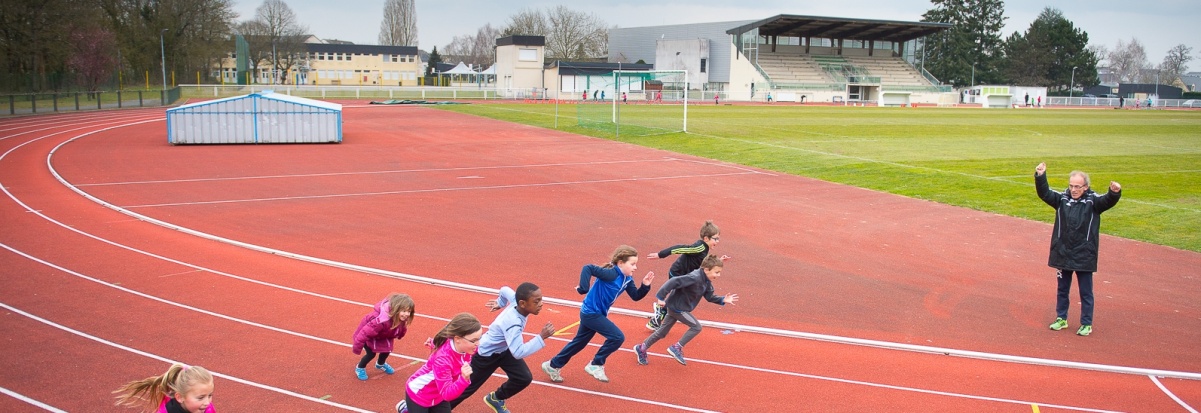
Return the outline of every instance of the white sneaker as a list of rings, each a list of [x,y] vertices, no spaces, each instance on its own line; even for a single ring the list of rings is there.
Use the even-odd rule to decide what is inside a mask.
[[[549,360],[541,364],[542,369],[549,377],[552,382],[559,383],[563,382],[564,380],[560,373],[560,369],[552,368]]]
[[[591,363],[585,366],[584,370],[598,380],[602,382],[609,382],[609,379],[605,373],[604,366],[593,365]]]

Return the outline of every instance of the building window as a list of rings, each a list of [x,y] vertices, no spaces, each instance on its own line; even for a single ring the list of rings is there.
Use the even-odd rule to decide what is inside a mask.
[[[537,49],[519,49],[519,53],[518,60],[523,61],[537,61],[538,56]]]
[[[707,59],[703,58],[701,59],[700,60],[700,73],[706,73],[707,69]]]

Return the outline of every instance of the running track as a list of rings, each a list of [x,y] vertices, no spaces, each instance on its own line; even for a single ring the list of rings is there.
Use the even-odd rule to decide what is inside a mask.
[[[716,288],[741,295],[738,304],[721,308],[703,302],[696,315],[711,324],[686,350],[690,365],[680,366],[662,352],[680,330],[656,346],[649,366],[638,366],[628,348],[649,334],[642,326],[649,303],[619,299],[612,318],[628,334],[626,347],[609,359],[607,385],[582,372],[593,349],[579,354],[564,370],[567,382],[552,385],[536,367],[560,349],[568,335],[530,358],[536,383],[509,403],[513,411],[1100,411],[1194,411],[1201,403],[1201,315],[1200,254],[1105,236],[1097,288],[1097,331],[1087,338],[1047,330],[1054,299],[1053,272],[1045,266],[1048,225],[618,143],[417,107],[347,107],[344,143],[335,145],[169,146],[161,108],[0,119],[0,253],[3,344],[0,364],[0,411],[112,411],[110,391],[126,381],[161,373],[171,360],[204,366],[218,374],[216,403],[222,411],[389,411],[401,393],[402,382],[428,354],[419,344],[456,312],[473,311],[486,325],[492,318],[481,305],[497,287],[529,280],[539,284],[550,300],[527,330],[548,322],[564,327],[577,319],[573,287],[581,264],[602,262],[617,244],[631,244],[644,253],[695,239],[700,223],[711,218],[724,230],[716,252],[733,256]],[[420,316],[390,361],[399,373],[360,382],[353,377],[349,335],[369,306],[393,290],[413,295]],[[642,260],[638,275],[655,270],[660,285],[671,261]],[[458,410],[482,413],[481,392]]]

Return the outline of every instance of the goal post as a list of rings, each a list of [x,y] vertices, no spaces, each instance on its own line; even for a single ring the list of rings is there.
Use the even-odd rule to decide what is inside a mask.
[[[627,135],[643,135],[682,132],[687,132],[688,79],[686,70],[652,70],[648,71],[616,70],[613,74],[613,87],[615,99],[612,103],[612,120],[619,136],[624,128]]]
[[[577,105],[577,126],[608,131],[618,136],[640,136],[672,133],[687,132],[688,86],[686,70],[614,70],[609,76],[589,77],[588,82],[594,92],[587,100],[581,100]],[[603,100],[595,91],[603,91]]]

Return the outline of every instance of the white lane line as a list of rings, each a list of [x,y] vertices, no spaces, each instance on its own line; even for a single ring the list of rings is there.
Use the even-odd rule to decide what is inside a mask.
[[[130,294],[168,305],[233,322],[314,341],[349,348],[350,344],[272,326],[211,311],[165,299],[94,278],[33,256],[0,242],[0,247],[27,259],[70,275]],[[15,311],[41,322],[86,338],[145,356],[169,362],[173,361],[121,345],[68,328],[25,312],[13,309]],[[561,389],[670,408],[698,412],[713,412],[708,410],[668,403],[595,392],[567,387],[559,387]],[[356,408],[306,396],[298,395],[309,401],[319,400],[323,403],[358,411],[363,411]],[[424,363],[425,359],[392,352],[393,356]],[[258,386],[256,382],[255,386],[275,391],[277,389],[282,393],[292,395],[299,394],[265,385]],[[0,307],[13,308],[1,302]],[[494,374],[499,377],[506,376]]]
[[[949,397],[1025,405],[1035,404],[1072,410],[1094,412],[1109,412],[1111,411],[1071,406],[1042,403],[941,391],[878,383],[749,366],[737,364],[690,358],[692,362],[770,374],[790,376],[825,381]],[[233,322],[314,341],[344,347],[350,347],[350,343],[344,343],[235,317],[168,300],[101,280],[46,261],[18,250],[1,242],[0,247],[25,258],[56,270],[94,283],[153,301]],[[641,403],[692,411],[704,412],[708,410],[613,394],[593,392],[586,390],[539,382],[534,382],[542,385],[577,392]],[[426,360],[394,352],[393,356],[418,362]],[[107,344],[107,340],[98,339],[79,331],[78,335]],[[138,354],[147,355],[142,352],[117,345],[118,348],[130,350]],[[38,318],[32,317],[42,322],[58,327],[58,325]],[[64,327],[58,328],[71,332],[77,331]],[[666,360],[668,355],[656,354]],[[498,373],[493,375],[499,377],[507,377]],[[589,346],[600,346],[589,342]],[[358,303],[364,306],[370,306],[364,303]],[[309,294],[319,296],[316,292]],[[560,341],[567,339],[556,339]]]
[[[708,364],[753,371],[841,383],[888,389],[934,395],[1013,404],[1028,406],[1035,403],[1040,406],[1060,408],[1068,410],[1107,413],[1119,413],[1114,411],[1072,406],[1034,402],[961,393],[933,390],[904,386],[886,384],[818,375],[762,368],[711,361],[687,358],[690,362],[694,361],[704,364]]]
[[[1191,413],[1198,413],[1198,411],[1190,406],[1165,387],[1154,375],[1148,375],[1152,382],[1163,392],[1167,395],[1178,404],[1187,410]]]
[[[122,208],[142,208],[220,204],[315,199],[321,199],[351,197],[360,197],[422,193],[509,189],[598,184],[622,182],[632,182],[698,178],[732,176],[753,174],[757,172],[734,172],[728,173],[668,176],[662,177],[634,178],[622,178],[525,184],[451,187],[407,190],[370,192],[278,197],[237,199],[224,200],[128,205],[123,205]]]
[[[15,392],[4,387],[0,387],[0,392],[44,410],[56,413],[68,413],[64,410],[62,410],[28,397]]]
[[[81,184],[75,185],[81,187],[100,186],[172,183],[222,181],[265,179],[305,178],[312,177],[385,174],[414,173],[457,171],[540,168],[551,167],[604,165],[632,163],[670,162],[678,160],[671,158],[658,159],[611,161],[535,164],[464,167],[392,170],[325,173],[272,175],[213,178],[205,178],[138,181],[99,183]]]
[[[83,232],[67,226],[52,219],[38,212],[39,216],[58,225],[89,237],[123,248],[133,251],[137,251],[147,255],[154,255],[149,253],[134,249],[130,247],[114,243],[114,242],[102,239],[93,235],[89,234]],[[455,287],[457,288],[468,289],[486,292],[495,293],[495,289],[490,289],[462,284],[445,282],[436,279],[438,285],[458,284],[461,287]],[[737,328],[741,328],[745,331],[753,332],[757,327],[733,325],[734,324],[717,323],[713,323],[720,327],[725,326],[729,326]],[[12,194],[5,190],[8,196],[28,210],[30,210],[30,208],[22,202],[14,197]],[[553,302],[557,301],[578,307],[579,303],[563,300],[552,299],[547,301]],[[614,311],[619,313],[623,312],[628,313],[644,313],[635,315],[641,317],[648,315],[645,313],[619,309],[613,309],[621,311]],[[102,201],[90,196],[85,193],[81,193],[86,197],[104,205],[109,205]],[[726,364],[715,362],[710,362],[711,363],[750,369],[755,369],[749,367],[730,364]],[[52,173],[63,183],[69,187],[71,186],[56,173],[51,167]],[[72,139],[59,145],[60,146],[80,137],[100,131],[95,131]],[[834,381],[841,381],[852,382],[845,379],[831,378],[825,378]],[[803,377],[808,376],[800,373],[796,373],[784,372],[788,374],[799,375]],[[202,268],[193,265],[180,262],[182,264],[195,268]],[[785,330],[776,330],[776,333],[769,332],[768,334],[782,335],[777,333]],[[0,160],[7,156],[8,152],[3,155],[0,155]],[[872,384],[877,386],[886,387],[890,385]],[[394,275],[406,275],[408,274],[391,273]],[[164,257],[162,258],[174,262],[179,262],[175,260],[167,259]],[[250,281],[265,284],[256,280],[247,280]],[[355,303],[359,305],[367,306],[369,304]],[[347,266],[351,266],[353,265],[342,263],[338,263]],[[291,290],[299,291],[301,290],[290,289],[292,288],[282,287]],[[926,392],[933,392],[933,391],[917,389]],[[873,345],[877,347],[889,347],[887,346]],[[409,276],[407,277],[424,278],[424,277]],[[50,164],[50,160],[48,155],[47,163]],[[349,302],[348,300],[334,299]],[[242,279],[244,278],[233,276],[236,278]],[[77,193],[82,191],[76,189]],[[237,243],[239,242],[230,240],[232,242]],[[291,253],[280,254],[282,255],[286,255]],[[708,361],[697,360],[703,362],[708,362]],[[971,396],[974,397],[984,397],[982,396]],[[136,215],[138,214],[128,213],[132,215]],[[307,293],[309,294],[318,295],[313,293]],[[358,267],[362,269],[367,267]],[[171,224],[162,223],[168,225],[173,225]],[[396,277],[399,278],[407,278],[405,277]],[[895,344],[893,343],[884,343],[887,344]],[[381,272],[384,270],[376,270]],[[462,288],[464,287],[472,287],[470,288]],[[191,231],[190,229],[184,232]],[[815,377],[822,377],[820,376],[812,376]],[[113,208],[119,210],[119,208]],[[245,245],[251,245],[250,243]],[[257,248],[263,248],[262,246]],[[984,352],[979,354],[985,354]],[[769,369],[764,371],[770,371]],[[951,396],[951,393],[947,394]],[[418,359],[412,358],[416,360]]]
[[[1201,373],[1162,370],[1066,361],[964,350],[854,338],[719,322],[701,321],[702,326],[795,338],[924,353],[939,353],[964,357],[998,361],[1131,374],[1150,375],[1201,380]],[[47,155],[47,164],[51,173],[61,183],[80,195],[110,209],[143,221],[206,239],[261,252],[318,264],[392,278],[496,295],[497,289],[363,266],[280,250],[221,237],[149,217],[117,206],[95,197],[70,184],[54,169],[51,161],[54,151]],[[43,218],[65,228],[110,244],[120,245],[73,228],[53,220],[39,212],[34,212]],[[545,296],[544,302],[579,308],[579,302]],[[614,308],[610,312],[642,318],[649,316],[649,312]],[[73,141],[101,131],[99,130],[82,134],[60,143],[55,149]],[[26,209],[32,210],[0,185],[0,189]],[[132,247],[120,246],[135,251]],[[7,156],[7,151],[0,159]]]
[[[78,331],[13,307],[0,301],[0,307],[59,330],[128,352],[164,362],[169,364],[180,363],[186,363],[136,349]],[[372,413],[372,411],[332,402],[318,398],[305,395],[288,390],[209,370],[213,376],[220,377],[232,381],[300,399],[346,410],[364,413]]]

